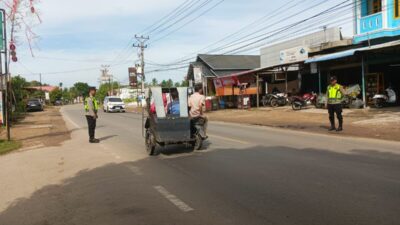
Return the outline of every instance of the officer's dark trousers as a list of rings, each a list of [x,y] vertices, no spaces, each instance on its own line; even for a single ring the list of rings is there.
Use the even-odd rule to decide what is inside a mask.
[[[90,140],[91,140],[95,139],[95,135],[96,123],[96,119],[94,117],[90,116],[87,115],[86,117],[88,125],[88,129],[89,135]]]
[[[335,127],[335,112],[337,117],[339,123],[339,127],[343,127],[343,123],[342,108],[342,104],[328,104],[329,119],[331,124],[331,127]]]

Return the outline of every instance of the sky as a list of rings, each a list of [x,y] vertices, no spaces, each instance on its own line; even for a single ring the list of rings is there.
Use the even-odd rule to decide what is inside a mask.
[[[101,65],[111,65],[110,72],[120,83],[128,83],[128,67],[133,66],[138,59],[137,50],[132,47],[134,34],[146,34],[145,30],[158,21],[186,0],[83,0],[41,0],[36,7],[42,21],[38,23],[36,17],[27,16],[27,20],[38,37],[34,42],[32,57],[23,31],[18,32],[17,46],[18,62],[11,64],[11,73],[15,75],[20,74],[28,80],[38,80],[41,72],[43,82],[57,86],[61,81],[67,88],[78,82],[85,82],[97,87],[100,74]],[[335,14],[328,14],[287,31],[266,37],[277,30],[331,8],[335,5],[344,2],[344,0],[282,0],[278,1],[268,0],[193,0],[195,6],[205,2],[203,8],[184,11],[188,16],[172,24],[162,24],[157,32],[151,32],[148,47],[145,51],[146,72],[164,68],[157,64],[169,64],[183,58],[195,59],[197,53],[206,53],[216,48],[212,53],[223,54],[260,38],[267,38],[242,50],[239,54],[259,54],[261,47],[322,29],[325,24],[329,27],[337,25],[343,28],[344,36],[352,36],[352,28],[351,7],[344,8]],[[168,71],[147,73],[147,82],[154,78],[159,81],[170,78],[177,82],[185,78],[187,67]],[[218,47],[232,43],[231,47],[218,50]],[[188,64],[182,64],[174,67],[183,67]],[[243,38],[248,40],[234,42]],[[213,46],[208,45],[221,41]],[[252,25],[240,30],[248,24]]]

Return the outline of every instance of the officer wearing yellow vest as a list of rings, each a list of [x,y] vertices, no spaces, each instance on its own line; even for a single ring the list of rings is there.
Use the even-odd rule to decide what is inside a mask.
[[[84,107],[85,107],[87,123],[88,123],[89,141],[91,143],[99,143],[100,141],[101,140],[95,138],[95,134],[96,124],[98,117],[98,112],[99,106],[98,102],[95,97],[96,93],[96,88],[94,87],[90,87],[89,90],[89,96],[85,98]]]
[[[333,75],[330,79],[330,84],[327,88],[327,98],[326,107],[328,110],[329,114],[329,118],[331,126],[329,130],[329,131],[333,131],[335,130],[339,132],[343,130],[343,126],[342,105],[342,99],[345,93],[344,89],[341,85],[337,83],[337,78]],[[337,117],[339,124],[338,128],[336,128],[335,123],[335,112]]]

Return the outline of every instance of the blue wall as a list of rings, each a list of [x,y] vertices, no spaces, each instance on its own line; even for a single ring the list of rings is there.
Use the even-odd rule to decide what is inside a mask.
[[[368,0],[363,0],[361,4],[361,14],[362,16],[357,26],[360,26],[360,31],[359,36],[354,38],[354,43],[359,43],[366,40],[370,39],[374,39],[384,37],[391,37],[400,35],[400,18],[395,18],[394,13],[395,13],[394,4],[394,0],[388,0],[387,13],[388,30],[383,30],[383,16],[382,12],[374,14],[367,16],[367,4]]]
[[[400,18],[395,18],[394,13],[395,13],[394,4],[394,0],[388,0],[388,26],[389,28],[393,28],[400,27]]]

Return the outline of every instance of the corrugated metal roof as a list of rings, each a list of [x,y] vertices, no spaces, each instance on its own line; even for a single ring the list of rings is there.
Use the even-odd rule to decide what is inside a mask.
[[[340,52],[329,54],[324,55],[316,56],[305,61],[306,64],[327,61],[337,59],[349,57],[354,55],[358,52],[364,52],[382,49],[391,47],[398,46],[400,45],[400,41],[391,41],[393,42],[389,42],[372,46],[353,49],[352,49]]]
[[[205,63],[212,69],[215,71],[218,70],[229,70],[233,71],[238,70],[248,70],[261,67],[260,66],[260,56],[252,55],[208,55],[202,54],[197,57],[202,60]]]

